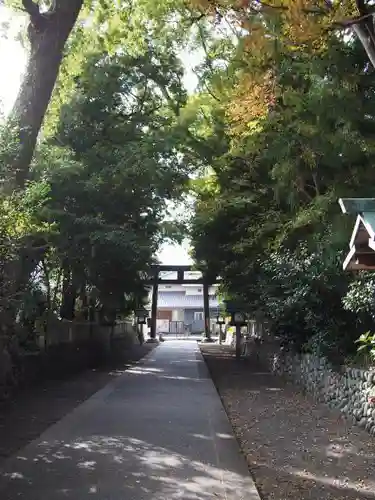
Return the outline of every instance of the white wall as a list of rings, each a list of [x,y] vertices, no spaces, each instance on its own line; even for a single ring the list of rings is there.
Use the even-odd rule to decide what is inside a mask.
[[[158,291],[163,292],[179,292],[183,291],[186,292],[186,295],[203,295],[203,284],[191,285],[187,285],[178,284],[174,285],[159,285]],[[218,285],[213,286],[209,287],[209,295],[213,295],[217,293]]]
[[[156,329],[157,333],[164,333],[169,331],[169,320],[157,319],[156,322]]]
[[[187,285],[184,287],[184,291],[185,289],[187,297],[189,295],[202,295],[203,297],[203,285],[196,285],[190,286],[192,285]]]
[[[184,310],[182,309],[178,309],[176,310],[172,310],[172,321],[184,321]]]
[[[183,285],[179,284],[174,284],[172,285],[159,285],[158,290],[161,292],[169,292],[184,291],[185,289]]]

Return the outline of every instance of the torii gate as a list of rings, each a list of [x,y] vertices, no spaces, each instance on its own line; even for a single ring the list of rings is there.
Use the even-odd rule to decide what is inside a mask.
[[[219,281],[217,277],[210,280],[202,273],[202,277],[194,279],[185,278],[185,273],[193,271],[193,266],[189,265],[153,265],[152,270],[151,277],[146,283],[153,286],[152,287],[151,324],[150,333],[151,342],[155,342],[156,338],[157,303],[158,299],[158,290],[159,284],[203,284],[204,323],[205,329],[205,338],[207,342],[211,340],[210,324],[209,301],[209,286]],[[160,277],[160,272],[177,272],[177,278],[166,278]]]

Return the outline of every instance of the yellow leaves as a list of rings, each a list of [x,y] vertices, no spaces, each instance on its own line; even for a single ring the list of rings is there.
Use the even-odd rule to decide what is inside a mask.
[[[211,169],[204,176],[196,179],[190,179],[190,186],[193,192],[201,196],[207,194],[218,195],[220,191],[220,185],[219,185],[216,173]]]
[[[284,32],[286,36],[290,38],[290,41],[296,43],[296,44],[305,43],[316,38],[320,33],[320,23],[321,17],[310,16],[310,15],[306,13],[310,6],[311,2],[304,0],[296,0],[288,3],[290,4],[283,14],[284,20]]]
[[[21,237],[29,232],[31,221],[27,213],[20,211],[16,203],[11,198],[7,198],[0,201],[0,208],[2,215],[0,225],[1,223],[1,230],[3,235],[5,234],[9,237],[13,238],[17,238]]]
[[[193,7],[198,9],[204,12],[210,13],[214,13],[217,9],[221,9],[238,11],[238,9],[245,9],[249,6],[250,0],[218,0],[214,1],[210,0],[189,0],[189,4]]]
[[[253,58],[265,59],[272,58],[275,53],[275,43],[277,35],[269,30],[270,29],[256,18],[247,20],[242,24],[242,28],[247,32],[243,42],[244,52]]]
[[[316,168],[317,160],[317,155],[315,151],[311,148],[305,145],[302,150],[301,154],[301,158],[312,170]]]
[[[0,230],[3,237],[16,241],[32,233],[44,231],[45,232],[53,228],[53,224],[43,223],[36,221],[35,217],[26,209],[22,207],[16,196],[12,196],[8,197],[0,198],[0,209],[1,213],[0,224]]]
[[[263,74],[259,74],[243,73],[238,83],[234,88],[231,99],[226,110],[226,115],[231,125],[233,135],[246,135],[253,132],[258,129],[260,120],[266,116],[273,105],[275,101],[275,85],[271,70]]]
[[[204,12],[213,12],[215,5],[214,7],[214,2],[212,2],[209,0],[191,0],[188,2],[193,8],[197,8],[200,10]]]
[[[317,2],[313,2],[308,0],[295,0],[285,2],[286,7],[282,14],[282,35],[284,44],[290,48],[307,50],[307,48],[314,51],[320,50],[326,46],[326,39],[332,24],[332,17],[333,11],[326,2],[319,2],[322,4],[317,6]]]
[[[342,1],[338,1],[334,2],[334,7],[330,14],[332,22],[341,23],[359,16],[363,14],[358,10],[357,0],[344,0]]]
[[[350,20],[364,14],[358,11],[357,0],[334,0],[328,2],[324,0],[269,0],[265,2],[252,2],[248,0],[190,0],[190,5],[209,15],[213,15],[218,12],[222,15],[226,15],[228,20],[238,27],[242,28],[244,37],[246,37],[246,48],[257,53],[272,50],[273,42],[276,38],[290,49],[319,51],[325,48],[327,37],[331,31]]]
[[[348,0],[328,2],[324,0],[317,1],[309,0],[284,0],[280,18],[282,21],[282,33],[285,44],[290,47],[309,49],[314,51],[318,51],[325,47],[327,37],[333,30],[345,25],[346,22],[361,15],[358,9],[356,0]]]

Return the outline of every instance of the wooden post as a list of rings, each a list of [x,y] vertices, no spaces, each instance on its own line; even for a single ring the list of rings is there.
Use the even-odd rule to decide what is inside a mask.
[[[156,339],[156,333],[157,327],[156,329],[157,321],[157,313],[158,291],[158,276],[159,276],[158,272],[156,272],[154,280],[152,296],[151,317],[150,339]]]
[[[204,311],[204,319],[205,335],[205,339],[207,340],[211,340],[210,323],[209,300],[209,287],[208,283],[204,278],[203,287]]]
[[[94,337],[95,333],[94,333],[95,311],[95,305],[96,301],[93,295],[92,290],[89,296],[88,312],[89,326],[89,338],[91,342]],[[96,249],[94,245],[92,245],[91,250],[91,264],[93,265],[96,255]],[[92,276],[90,276],[91,280],[91,285],[93,281]]]
[[[178,283],[182,283],[184,280],[184,271],[182,270],[178,270],[177,273],[177,281]]]
[[[137,330],[138,338],[140,345],[143,345],[144,341],[144,333],[143,324],[137,324]]]
[[[241,356],[241,326],[240,324],[236,324],[236,349],[235,347],[236,353],[236,357],[238,360]]]

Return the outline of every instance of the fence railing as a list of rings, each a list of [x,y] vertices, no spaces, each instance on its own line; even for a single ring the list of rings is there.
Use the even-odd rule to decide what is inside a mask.
[[[183,321],[170,321],[169,324],[169,333],[180,334],[186,333],[185,332],[185,326]]]

